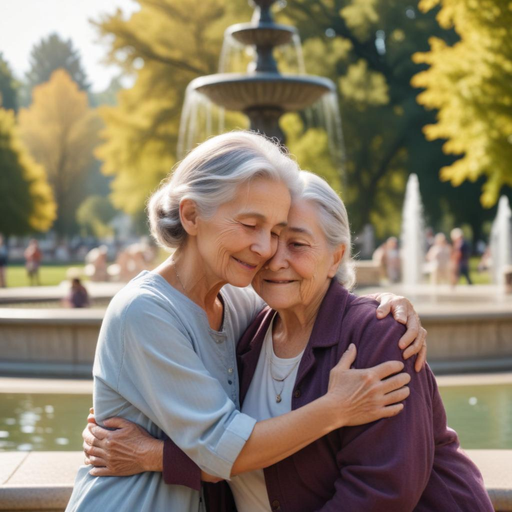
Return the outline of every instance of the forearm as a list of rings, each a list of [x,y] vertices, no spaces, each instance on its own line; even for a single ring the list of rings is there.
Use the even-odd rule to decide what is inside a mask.
[[[253,432],[233,465],[231,475],[234,476],[241,473],[267,467],[280,461],[295,453],[340,426],[331,412],[333,408],[332,403],[326,397],[322,397],[301,408],[278,417],[258,422],[255,426]]]
[[[157,439],[148,439],[147,443],[144,448],[142,453],[136,455],[145,471],[152,472],[163,472],[164,445],[164,441]]]

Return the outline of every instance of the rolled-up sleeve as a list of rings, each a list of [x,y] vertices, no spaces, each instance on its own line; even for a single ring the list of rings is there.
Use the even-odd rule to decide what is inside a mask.
[[[230,477],[232,466],[251,434],[256,420],[238,411],[233,402],[226,394],[218,380],[210,374],[194,349],[187,330],[175,315],[151,297],[139,296],[126,309],[123,325],[122,344],[122,360],[116,390],[151,420],[191,459],[202,469],[210,474],[226,479]]]

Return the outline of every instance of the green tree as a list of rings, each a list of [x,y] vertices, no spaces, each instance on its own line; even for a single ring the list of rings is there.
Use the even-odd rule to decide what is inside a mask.
[[[8,63],[3,57],[2,53],[0,51],[0,106],[6,109],[11,109],[16,111],[18,107],[17,98],[17,91],[19,87],[19,83],[15,79]]]
[[[121,81],[121,77],[114,77],[111,81],[108,87],[102,91],[94,93],[94,92],[89,93],[90,102],[92,106],[96,108],[103,105],[112,106],[116,106],[118,102],[117,97],[118,93],[123,89]]]
[[[420,174],[420,183],[438,181],[431,171],[441,158],[446,158],[436,145],[426,142],[420,129],[430,117],[415,101],[417,91],[410,84],[410,80],[419,67],[410,58],[418,48],[428,48],[428,36],[434,33],[449,39],[452,35],[439,27],[433,14],[422,14],[408,0],[295,0],[279,13],[278,19],[293,24],[299,29],[303,42],[306,70],[310,73],[329,77],[336,83],[345,139],[345,162],[346,184],[341,195],[347,204],[354,231],[359,231],[365,223],[371,222],[375,227],[379,238],[399,233],[405,185],[409,173],[414,172]],[[434,217],[439,208],[433,207]],[[296,146],[302,147],[300,138]]]
[[[112,234],[114,230],[107,224],[114,218],[116,211],[107,197],[94,195],[86,198],[79,207],[76,214],[78,223],[81,227],[85,235],[93,235],[99,238]]]
[[[25,79],[20,92],[20,105],[27,108],[31,103],[31,97],[33,88],[50,80],[50,78],[54,71],[61,69],[65,70],[78,85],[81,90],[88,90],[89,86],[86,73],[83,67],[79,51],[74,47],[71,39],[63,40],[57,33],[53,33],[33,46],[29,57],[30,69],[26,74]]]
[[[22,137],[35,159],[45,167],[52,185],[58,208],[58,215],[55,225],[56,232],[61,236],[75,233],[76,227],[75,213],[78,206],[85,196],[84,180],[93,160],[93,150],[97,143],[101,123],[95,111],[89,108],[87,93],[79,90],[77,85],[64,70],[57,70],[52,75],[50,81],[35,88],[33,105],[28,109],[20,109],[19,120]]]
[[[0,232],[6,236],[17,235],[24,235],[35,231],[44,232],[50,228],[54,220],[56,207],[51,188],[47,180],[45,169],[34,161],[22,143],[15,122],[14,112],[0,108]]]
[[[464,0],[421,0],[420,6],[425,12],[439,6],[436,20],[446,29],[454,28],[460,39],[451,45],[438,38],[430,39],[430,51],[415,55],[416,62],[427,64],[428,69],[416,75],[413,80],[413,85],[426,89],[418,97],[418,102],[428,108],[437,110],[436,123],[424,127],[428,140],[446,139],[443,148],[446,153],[459,157],[441,169],[441,178],[457,187],[466,180],[474,182],[481,177],[485,177],[481,201],[484,206],[489,207],[495,204],[504,185],[512,186],[512,170],[510,164],[512,160],[512,48],[510,44],[510,28],[512,24],[512,4],[498,0],[481,0],[475,3]]]

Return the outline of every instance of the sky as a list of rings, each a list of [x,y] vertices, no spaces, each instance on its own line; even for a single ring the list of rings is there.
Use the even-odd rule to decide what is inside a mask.
[[[105,43],[99,43],[97,34],[89,19],[98,19],[101,14],[114,12],[119,7],[126,16],[139,9],[139,4],[133,0],[0,0],[0,51],[17,77],[21,79],[29,68],[29,57],[32,46],[55,31],[65,40],[71,39],[74,46],[79,52],[93,92],[103,91],[109,85],[110,81],[120,71],[114,66],[106,66],[100,62],[106,53]]]

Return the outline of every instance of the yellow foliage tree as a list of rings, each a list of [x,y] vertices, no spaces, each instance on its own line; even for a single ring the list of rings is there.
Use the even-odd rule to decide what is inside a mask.
[[[98,25],[101,34],[109,37],[112,42],[109,58],[131,72],[137,74],[136,82],[131,89],[122,91],[118,96],[118,107],[101,107],[100,112],[106,126],[102,133],[103,144],[97,149],[96,154],[103,162],[102,173],[114,177],[112,184],[112,203],[129,214],[135,214],[143,210],[148,195],[169,172],[176,161],[176,149],[178,141],[180,116],[188,83],[196,77],[216,72],[225,28],[230,24],[250,16],[250,8],[243,2],[234,2],[226,0],[138,0],[141,9],[126,20],[120,11],[101,20]]]
[[[89,108],[87,93],[79,90],[78,86],[64,70],[59,69],[52,74],[50,81],[33,89],[33,103],[29,109],[22,109],[19,114],[19,122],[22,137],[34,158],[46,168],[56,199],[59,214],[54,227],[59,235],[65,235],[73,229],[76,209],[83,195],[83,178],[93,158],[93,150],[97,143],[101,122],[95,111]]]
[[[51,188],[47,180],[47,176],[44,168],[35,162],[21,140],[16,126],[14,112],[0,108],[0,232],[6,236],[27,234],[34,231],[44,232],[50,228],[55,218],[56,207]]]
[[[458,186],[465,180],[476,181],[481,175],[486,177],[481,202],[486,207],[492,207],[496,202],[503,184],[512,186],[512,49],[510,43],[510,28],[512,24],[512,2],[500,0],[421,0],[420,7],[425,11],[441,6],[436,18],[442,27],[455,29],[461,40],[451,46],[434,37],[430,41],[430,52],[415,54],[415,62],[428,64],[429,68],[413,77],[412,85],[426,89],[418,97],[418,101],[427,108],[438,110],[437,123],[426,126],[424,131],[429,140],[448,139],[443,148],[446,154],[463,155],[452,164],[441,169],[441,179]]]

